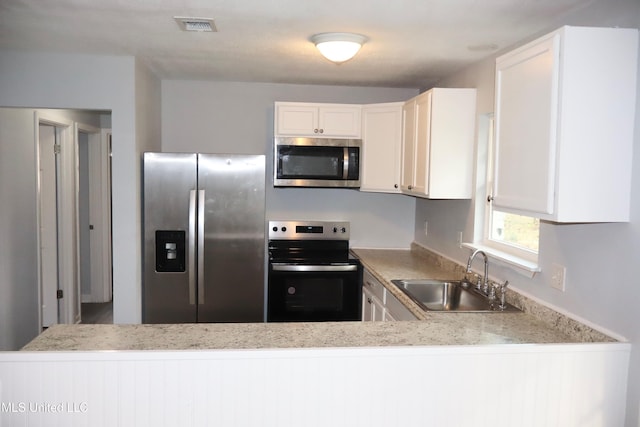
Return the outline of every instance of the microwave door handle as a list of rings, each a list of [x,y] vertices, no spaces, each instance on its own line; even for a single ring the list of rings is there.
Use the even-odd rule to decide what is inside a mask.
[[[347,180],[348,179],[349,165],[349,151],[348,147],[344,147],[343,150],[343,180]]]

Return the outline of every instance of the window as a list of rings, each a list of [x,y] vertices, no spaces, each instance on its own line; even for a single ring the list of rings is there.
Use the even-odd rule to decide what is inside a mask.
[[[486,156],[479,156],[480,163],[486,160],[486,187],[484,187],[484,194],[478,194],[478,198],[484,205],[484,209],[477,209],[484,219],[484,224],[482,236],[482,245],[527,261],[537,261],[539,245],[539,218],[523,216],[501,211],[494,208],[490,200],[493,186],[493,158],[494,136],[494,122],[493,115],[486,117]]]

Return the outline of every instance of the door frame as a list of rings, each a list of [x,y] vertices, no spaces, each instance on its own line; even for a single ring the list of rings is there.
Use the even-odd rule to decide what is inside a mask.
[[[75,227],[76,219],[75,181],[76,171],[76,156],[72,121],[53,112],[41,111],[34,111],[34,134],[36,171],[37,175],[36,182],[37,187],[36,196],[36,214],[37,229],[36,238],[38,250],[37,255],[38,301],[39,305],[38,316],[38,323],[42,328],[43,318],[42,312],[43,296],[43,279],[41,245],[42,210],[41,201],[40,145],[39,130],[40,124],[54,126],[56,130],[56,140],[61,148],[61,154],[57,160],[59,167],[57,173],[58,180],[57,185],[58,206],[57,210],[58,234],[58,286],[66,297],[58,300],[58,323],[71,323],[75,316],[73,304],[69,303],[73,298],[73,291],[77,284],[77,235]]]
[[[37,255],[38,259],[36,272],[38,285],[36,287],[39,318],[39,328],[48,327],[59,322],[59,303],[57,297],[57,292],[59,284],[58,240],[58,215],[57,211],[58,189],[57,183],[59,167],[55,149],[59,135],[60,128],[50,124],[40,122],[35,130],[37,145],[35,153],[37,157],[37,174],[36,178],[37,200],[39,210],[36,214],[37,221],[36,228]]]
[[[112,132],[111,128],[101,128],[101,169],[102,195],[101,193],[103,213],[108,212],[103,216],[102,261],[104,266],[103,273],[103,300],[108,301],[112,301],[113,297],[113,271],[112,248],[112,155]]]

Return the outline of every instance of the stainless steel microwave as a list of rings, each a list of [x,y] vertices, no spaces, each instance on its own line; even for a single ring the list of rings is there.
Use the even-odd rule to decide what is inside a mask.
[[[274,143],[274,186],[279,187],[341,187],[356,188],[360,187],[360,161],[362,141],[358,139],[295,138],[285,137],[276,137]]]

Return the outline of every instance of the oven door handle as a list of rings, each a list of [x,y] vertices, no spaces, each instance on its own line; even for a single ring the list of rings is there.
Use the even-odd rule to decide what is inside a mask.
[[[357,271],[359,266],[353,264],[343,265],[303,265],[280,263],[272,263],[271,265],[273,271],[303,272],[338,272]]]

